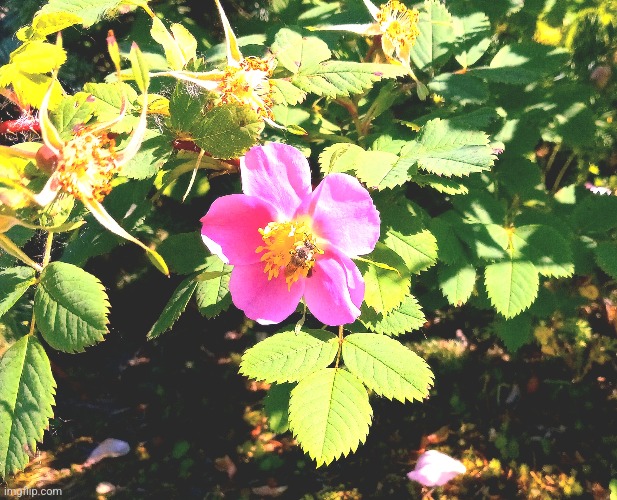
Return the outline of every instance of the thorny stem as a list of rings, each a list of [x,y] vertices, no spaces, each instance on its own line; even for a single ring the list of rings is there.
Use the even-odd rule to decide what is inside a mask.
[[[562,144],[556,144],[547,162],[545,172],[548,173],[552,167],[554,161],[558,152],[559,152],[561,145]]]
[[[339,346],[335,363],[335,368],[339,367],[340,358],[342,350],[343,338],[343,329],[344,331],[343,325],[340,325],[338,331],[338,342]]]
[[[572,153],[568,158],[559,172],[552,187],[551,192],[553,194],[556,192],[560,184],[562,179],[570,165],[574,159],[576,154]]]
[[[351,99],[342,97],[333,101],[345,108],[349,113],[356,128],[358,134],[361,139],[364,136],[363,131],[363,127],[358,114],[357,106]]]

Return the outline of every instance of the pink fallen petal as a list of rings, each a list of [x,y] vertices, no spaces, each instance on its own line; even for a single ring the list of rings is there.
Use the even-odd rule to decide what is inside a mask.
[[[83,465],[86,467],[90,466],[105,458],[116,457],[125,455],[130,452],[130,447],[128,443],[119,439],[108,438],[99,444],[91,453]]]
[[[239,309],[243,310],[247,317],[263,324],[279,323],[292,314],[296,309],[304,292],[305,280],[295,282],[289,290],[282,272],[277,278],[269,280],[264,272],[262,262],[253,264],[242,266],[235,266],[232,271],[229,286],[233,302]]]
[[[424,486],[428,487],[441,486],[451,480],[455,477],[466,472],[466,468],[462,462],[436,450],[429,450],[420,455],[414,470],[409,472],[406,476],[411,480],[418,482]]]
[[[346,174],[334,173],[325,177],[312,194],[307,204],[303,209],[309,214],[313,222],[313,227],[320,237],[327,240],[348,256],[353,257],[369,253],[373,250],[380,234],[380,219],[379,214],[367,190],[353,177]]]
[[[270,143],[264,146],[257,146],[249,150],[241,161],[242,190],[246,195],[258,197],[270,203],[277,209],[280,218],[291,219],[302,202],[311,193],[311,179],[310,168],[306,159],[299,150],[291,146],[277,143]]]
[[[365,286],[364,281],[356,265],[347,257],[334,249],[329,249],[317,262],[313,271],[311,278],[306,280],[304,296],[308,308],[317,319],[327,325],[334,326],[353,322],[360,314],[360,306],[364,297]]]
[[[260,257],[256,250],[263,242],[258,229],[266,226],[276,215],[276,211],[268,204],[259,198],[239,194],[235,194],[216,199],[205,216],[201,219],[202,225],[202,237],[206,245],[212,253],[218,255],[224,262],[239,265],[251,264],[259,261]]]

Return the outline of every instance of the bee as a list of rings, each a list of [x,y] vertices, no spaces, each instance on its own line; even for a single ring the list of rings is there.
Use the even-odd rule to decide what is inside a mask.
[[[304,268],[308,267],[310,262],[314,261],[314,255],[318,247],[308,240],[305,240],[297,245],[294,249],[290,251],[291,257],[290,262],[285,267],[285,276],[288,277],[292,275],[300,268]],[[313,270],[311,267],[308,272],[307,277],[312,275]]]

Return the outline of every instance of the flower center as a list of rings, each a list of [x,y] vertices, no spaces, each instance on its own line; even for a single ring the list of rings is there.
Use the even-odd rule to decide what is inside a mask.
[[[102,201],[111,189],[110,181],[117,170],[115,147],[115,141],[108,138],[106,134],[98,135],[83,129],[77,132],[75,136],[62,147],[61,156],[56,170],[59,183],[63,190],[80,200],[84,199]]]
[[[265,262],[264,273],[268,273],[268,280],[278,277],[280,270],[284,268],[284,274],[289,290],[293,283],[302,277],[310,277],[315,263],[316,254],[323,254],[323,250],[318,247],[316,238],[305,223],[297,222],[271,222],[264,229],[259,229],[264,245],[257,248],[256,253],[264,252],[260,261]]]
[[[390,0],[386,4],[382,5],[377,15],[377,20],[385,37],[389,38],[392,44],[401,48],[408,46],[413,46],[417,37],[420,33],[417,25],[419,18],[419,12],[415,9],[410,9],[397,0]]]
[[[261,117],[273,119],[272,108],[273,104],[269,79],[274,69],[274,59],[262,59],[254,57],[248,57],[240,61],[240,67],[228,66],[225,70],[221,92],[221,100],[223,104],[234,102],[249,106]]]

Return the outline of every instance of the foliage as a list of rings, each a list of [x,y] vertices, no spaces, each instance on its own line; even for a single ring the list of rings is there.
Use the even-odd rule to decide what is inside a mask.
[[[361,22],[367,17],[356,2],[273,2],[269,22],[252,23],[238,38],[218,1],[226,42],[213,48],[198,28],[175,15],[158,16],[146,0],[49,0],[22,26],[15,26],[18,43],[7,52],[0,70],[0,92],[15,115],[0,125],[3,143],[0,147],[0,322],[12,325],[25,304],[32,309],[28,326],[0,360],[0,475],[4,478],[25,466],[52,417],[55,387],[46,351],[80,352],[106,338],[110,306],[105,288],[88,266],[98,258],[113,259],[115,247],[127,241],[140,245],[155,269],[178,280],[177,287],[146,336],[153,341],[170,330],[193,303],[205,321],[225,313],[232,303],[231,266],[206,250],[200,237],[198,220],[178,220],[170,206],[198,206],[204,211],[217,197],[239,191],[237,180],[247,150],[268,141],[292,144],[312,161],[314,177],[343,173],[356,177],[369,191],[381,217],[381,236],[373,252],[355,259],[366,288],[357,321],[331,331],[303,313],[243,353],[240,374],[273,384],[265,403],[273,429],[290,430],[318,467],[356,450],[369,434],[375,396],[410,402],[427,398],[434,380],[429,365],[402,342],[435,312],[465,308],[491,317],[490,332],[513,353],[534,341],[548,354],[570,330],[586,346],[592,339],[575,319],[580,303],[561,290],[584,276],[603,285],[617,278],[617,179],[610,159],[615,150],[615,66],[617,19],[612,1],[564,2],[540,1],[538,11],[523,11],[519,2],[426,1],[419,6],[418,34],[409,50],[410,67],[389,54],[378,38],[337,31],[338,20]],[[73,69],[80,54],[55,33],[92,32],[125,25],[119,46],[113,33],[95,39],[101,56],[107,43],[108,60],[89,82],[75,80]],[[589,368],[574,351],[571,361],[582,376]],[[48,188],[63,194],[41,203]],[[141,274],[151,269],[144,259]],[[40,131],[40,138],[22,134]]]

